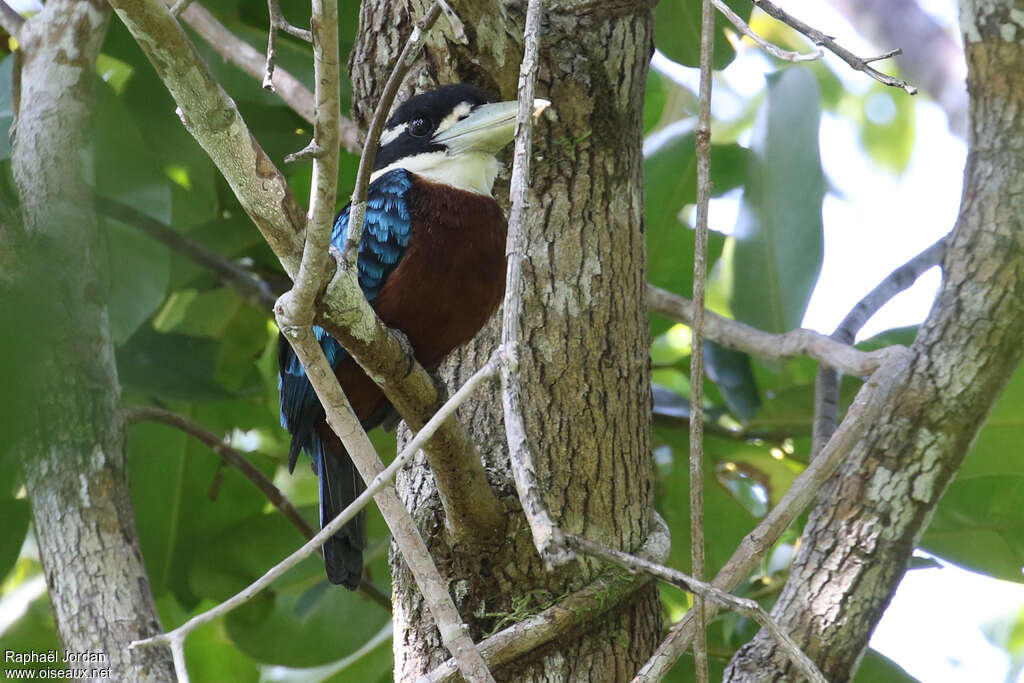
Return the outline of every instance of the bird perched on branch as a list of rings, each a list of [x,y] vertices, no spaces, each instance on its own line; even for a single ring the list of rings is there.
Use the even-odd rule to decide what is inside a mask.
[[[471,339],[496,309],[504,294],[506,218],[490,193],[500,165],[494,156],[513,139],[517,102],[488,103],[482,92],[472,85],[448,85],[409,99],[397,109],[383,130],[368,191],[365,225],[358,256],[358,283],[383,323],[405,333],[420,364],[432,371],[453,350]],[[293,470],[300,450],[308,453],[319,477],[321,526],[326,525],[362,492],[364,484],[340,441],[327,424],[323,408],[291,347],[282,335],[279,344],[279,377],[281,424],[292,434],[288,469]],[[388,400],[339,343],[318,326],[313,330],[365,430],[380,424],[390,408]],[[362,512],[322,546],[328,580],[355,590],[361,579],[365,541],[364,517]],[[343,250],[350,214],[347,206],[337,217],[330,242]],[[549,103],[536,99],[534,115],[538,115]]]

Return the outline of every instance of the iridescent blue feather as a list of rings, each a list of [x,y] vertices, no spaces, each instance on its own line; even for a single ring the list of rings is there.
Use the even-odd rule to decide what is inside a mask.
[[[394,169],[376,180],[369,186],[365,224],[358,257],[358,282],[367,300],[373,302],[387,278],[398,264],[408,245],[412,230],[409,209],[408,194],[412,186],[411,174],[403,169]],[[293,470],[300,451],[306,451],[313,459],[313,467],[319,473],[320,467],[318,460],[321,450],[315,426],[322,409],[303,368],[287,343],[282,343],[279,353],[280,372],[279,378],[281,425],[293,435],[289,456],[289,468]],[[336,368],[349,356],[340,344],[321,328],[314,326],[314,331],[332,367]],[[331,239],[334,248],[343,249],[348,230],[349,206],[337,216]]]

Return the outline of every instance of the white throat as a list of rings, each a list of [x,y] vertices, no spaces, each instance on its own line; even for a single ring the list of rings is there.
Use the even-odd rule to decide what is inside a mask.
[[[401,159],[371,174],[371,182],[391,170],[401,168],[434,182],[481,195],[490,196],[500,165],[494,155],[484,152],[464,152],[452,157],[444,151],[434,151]]]

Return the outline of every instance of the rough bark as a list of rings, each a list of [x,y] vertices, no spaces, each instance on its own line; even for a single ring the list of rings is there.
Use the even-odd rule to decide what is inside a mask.
[[[111,680],[174,681],[169,652],[164,647],[128,652],[127,643],[161,631],[135,534],[134,520],[125,479],[125,461],[116,416],[119,388],[105,302],[106,270],[88,179],[92,174],[89,144],[93,66],[105,33],[110,11],[100,0],[50,0],[44,10],[26,22],[19,37],[21,58],[20,94],[12,146],[12,167],[20,198],[24,232],[14,240],[24,250],[25,264],[41,253],[51,265],[34,285],[54,316],[38,335],[52,346],[39,372],[43,388],[31,435],[19,444],[40,553],[61,640],[68,651],[106,654]]]
[[[1024,40],[1024,20],[1012,0],[976,0],[963,4],[961,21],[966,43],[970,105],[969,150],[961,212],[944,263],[945,278],[935,304],[912,347],[915,356],[907,386],[893,397],[886,419],[874,426],[821,496],[810,517],[792,573],[772,613],[820,667],[830,681],[849,681],[873,631],[899,582],[911,554],[996,399],[1024,355]],[[737,654],[726,673],[728,681],[767,681],[794,680],[790,666],[763,632]]]
[[[538,95],[552,100],[554,113],[535,128],[531,200],[540,219],[528,225],[521,362],[526,426],[551,514],[562,527],[623,549],[638,549],[647,533],[652,511],[647,324],[643,300],[644,243],[642,217],[641,107],[647,66],[652,47],[652,19],[648,2],[549,2],[543,19]],[[600,566],[588,561],[548,573],[542,567],[517,504],[507,465],[498,398],[485,395],[461,413],[486,456],[488,472],[510,511],[505,535],[485,554],[450,545],[444,535],[444,526],[429,470],[421,459],[399,477],[399,490],[416,517],[475,639],[497,626],[501,615],[521,619],[594,579]],[[608,615],[595,615],[589,627],[495,671],[498,680],[549,681],[628,680],[655,647],[662,623],[653,585]],[[431,38],[423,62],[411,72],[406,91],[435,84],[471,80],[502,99],[514,99],[526,3],[454,2],[471,40],[467,47],[454,44],[443,18]],[[356,119],[366,120],[386,72],[412,22],[430,3],[401,4],[375,0],[363,3],[359,41],[350,62],[357,102]],[[401,560],[393,558],[396,680],[413,680],[448,657]],[[485,361],[497,340],[494,324],[447,366],[448,379],[463,379]]]

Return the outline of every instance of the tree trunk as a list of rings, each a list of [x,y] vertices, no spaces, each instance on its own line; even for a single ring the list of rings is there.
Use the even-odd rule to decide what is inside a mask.
[[[652,19],[649,2],[576,2],[548,2],[542,22],[538,95],[552,100],[552,112],[536,128],[530,197],[535,217],[526,227],[521,363],[526,428],[549,510],[561,528],[625,549],[638,549],[648,533],[652,512],[652,463],[650,449],[648,333],[644,303],[644,257],[641,111],[647,68],[652,49]],[[476,641],[497,626],[502,615],[517,621],[591,581],[602,567],[586,560],[549,573],[542,567],[519,509],[508,468],[499,398],[485,393],[461,414],[485,455],[488,472],[510,510],[507,534],[498,547],[484,551],[448,545],[431,475],[422,459],[398,477],[399,492],[415,515]],[[500,681],[628,681],[653,650],[662,629],[656,590],[649,584],[625,604],[593,619],[585,632],[574,633],[494,672]],[[422,89],[436,83],[471,81],[503,99],[515,99],[526,3],[454,2],[469,35],[469,46],[457,45],[443,17],[433,32],[424,57],[406,82]],[[358,42],[351,61],[357,118],[368,119],[385,74],[413,24],[430,3],[402,4],[373,0],[363,3]],[[447,658],[437,632],[401,559],[393,557],[396,680],[413,680]],[[447,366],[448,379],[459,380],[481,364],[496,344],[499,318]]]
[[[104,253],[87,178],[91,177],[90,120],[92,81],[95,61],[106,31],[110,11],[101,0],[50,0],[44,10],[26,22],[20,34],[20,88],[12,148],[12,169],[20,197],[24,233],[9,241],[24,249],[22,263],[45,259],[45,277],[32,282],[44,309],[55,313],[44,330],[19,330],[49,344],[47,360],[39,370],[42,392],[31,433],[20,445],[25,481],[36,522],[34,526],[60,637],[66,650],[77,653],[102,653],[107,660],[94,666],[110,669],[108,680],[174,681],[169,651],[161,647],[128,652],[127,643],[161,631],[137,541],[125,475],[125,463],[116,411],[120,393],[107,314]]]
[[[988,0],[963,4],[961,19],[966,41],[970,103],[969,150],[961,212],[944,264],[945,278],[935,304],[911,349],[916,355],[906,387],[892,397],[886,419],[872,428],[821,496],[810,517],[793,570],[772,614],[819,666],[829,681],[849,681],[880,617],[900,581],[911,554],[992,406],[1024,355],[1024,41],[1024,23],[1012,0]],[[788,661],[762,631],[734,657],[726,676],[728,681],[774,681],[795,679]]]

